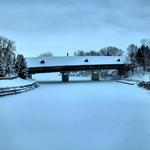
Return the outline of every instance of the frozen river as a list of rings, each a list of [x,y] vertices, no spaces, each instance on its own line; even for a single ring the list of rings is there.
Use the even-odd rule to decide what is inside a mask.
[[[61,83],[57,82],[51,83],[41,83],[40,87],[31,91],[13,96],[0,97],[0,150],[150,150],[150,92],[139,88],[134,85],[127,85],[115,82],[100,82],[81,82]]]

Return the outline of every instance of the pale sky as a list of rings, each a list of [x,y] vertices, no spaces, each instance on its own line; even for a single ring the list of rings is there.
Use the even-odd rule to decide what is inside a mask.
[[[76,50],[99,50],[104,47],[109,46],[115,46],[124,50],[126,49],[128,45],[132,43],[139,44],[139,41],[143,38],[150,38],[150,0],[0,0],[0,35],[10,38],[16,42],[17,50],[18,53],[22,53],[26,56],[36,56],[43,52],[47,51],[51,51],[57,56],[61,56],[65,55],[68,51],[71,55]]]

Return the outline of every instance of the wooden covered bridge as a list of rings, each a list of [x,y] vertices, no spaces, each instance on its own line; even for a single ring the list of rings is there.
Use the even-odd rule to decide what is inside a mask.
[[[127,62],[126,57],[120,56],[68,56],[64,57],[52,57],[42,58],[32,57],[26,58],[28,67],[28,71],[32,78],[32,74],[43,73],[54,72],[58,72],[62,73],[62,81],[66,82],[69,81],[69,72],[76,71],[91,71],[92,79],[93,80],[99,80],[99,71],[97,70],[106,69],[117,69],[121,71],[119,72],[124,72],[129,71],[131,67],[130,63]]]

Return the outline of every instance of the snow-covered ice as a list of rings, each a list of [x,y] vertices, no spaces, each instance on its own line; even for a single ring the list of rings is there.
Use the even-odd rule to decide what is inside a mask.
[[[107,81],[94,82],[88,81],[90,82],[72,82],[68,83],[56,82],[43,82],[39,88],[29,92],[11,96],[0,97],[0,150],[150,150],[150,92],[133,85],[128,85],[120,83]]]

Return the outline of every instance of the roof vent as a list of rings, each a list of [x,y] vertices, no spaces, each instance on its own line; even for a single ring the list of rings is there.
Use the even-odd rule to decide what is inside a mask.
[[[88,59],[86,59],[83,61],[87,63],[88,61]]]
[[[120,59],[117,59],[117,62],[120,62]]]
[[[41,60],[40,63],[43,64],[46,62],[43,60]]]

